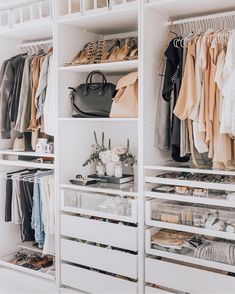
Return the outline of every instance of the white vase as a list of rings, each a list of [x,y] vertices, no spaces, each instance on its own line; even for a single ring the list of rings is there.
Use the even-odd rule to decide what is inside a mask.
[[[104,165],[100,162],[98,162],[96,166],[96,171],[99,176],[104,176],[105,174],[105,169]]]
[[[115,177],[120,178],[122,177],[123,173],[122,165],[121,162],[119,162],[115,164]]]
[[[109,176],[114,176],[115,172],[115,163],[113,162],[108,162],[106,165],[106,174]]]

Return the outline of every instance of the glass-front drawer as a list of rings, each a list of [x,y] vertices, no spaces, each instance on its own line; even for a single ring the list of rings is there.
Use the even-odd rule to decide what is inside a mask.
[[[90,192],[85,192],[73,190],[66,189],[61,191],[61,210],[68,212],[77,213],[87,215],[113,219],[132,223],[137,223],[137,200],[129,197],[123,196],[111,196],[106,194],[102,194]]]

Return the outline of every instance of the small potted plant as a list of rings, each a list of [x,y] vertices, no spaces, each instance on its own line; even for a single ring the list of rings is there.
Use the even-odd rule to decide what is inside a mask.
[[[100,145],[97,138],[96,132],[94,131],[95,144],[92,145],[93,152],[92,153],[88,159],[84,162],[83,167],[88,166],[86,165],[93,163],[93,161],[96,165],[96,172],[101,175],[104,175],[105,173],[105,169],[100,159],[100,153],[106,151],[107,149],[104,145],[104,133],[102,133],[102,141]]]

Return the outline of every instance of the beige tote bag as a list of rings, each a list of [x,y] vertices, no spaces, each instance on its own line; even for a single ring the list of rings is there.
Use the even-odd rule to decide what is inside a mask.
[[[132,72],[119,80],[116,89],[118,91],[116,95],[113,99],[112,108],[111,107],[110,117],[113,118],[134,118],[138,117],[138,72]]]

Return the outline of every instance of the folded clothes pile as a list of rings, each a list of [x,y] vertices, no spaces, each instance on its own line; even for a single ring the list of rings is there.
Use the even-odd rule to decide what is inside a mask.
[[[210,240],[203,236],[197,236],[191,233],[183,232],[178,232],[171,230],[166,229],[162,229],[151,237],[152,248],[165,251],[182,254],[186,254],[190,253],[190,256],[193,256],[197,258],[223,263],[231,265],[235,265],[235,245],[230,241],[219,240],[217,239]]]

